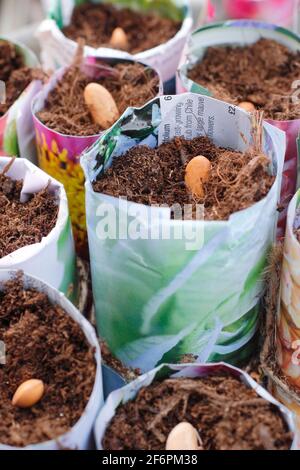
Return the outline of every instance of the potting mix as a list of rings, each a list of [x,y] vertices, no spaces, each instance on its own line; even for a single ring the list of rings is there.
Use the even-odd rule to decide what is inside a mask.
[[[17,155],[28,158],[32,157],[32,152],[34,148],[33,141],[34,130],[30,116],[30,106],[33,96],[39,91],[46,76],[38,66],[38,61],[34,54],[27,48],[23,45],[17,44],[0,37],[0,81],[3,82],[5,89],[1,87],[0,108],[0,156],[5,155]]]
[[[86,39],[85,55],[101,56],[109,50],[109,54],[117,50],[122,51],[124,59],[130,53],[134,55],[135,60],[145,62],[158,70],[161,74],[165,88],[165,92],[174,92],[175,75],[181,53],[188,35],[191,30],[193,21],[191,14],[189,0],[162,0],[138,1],[134,0],[106,1],[97,0],[92,2],[85,0],[79,3],[75,1],[57,0],[48,2],[48,18],[40,26],[37,34],[41,45],[43,62],[48,67],[64,66],[70,64],[76,49],[76,42],[78,38]],[[205,19],[207,14],[208,4],[207,0],[201,0],[201,17]]]
[[[81,159],[86,175],[86,205],[93,288],[98,329],[113,353],[127,366],[147,371],[167,358],[175,363],[188,353],[194,355],[199,362],[214,361],[221,358],[234,362],[242,362],[254,347],[267,253],[274,239],[285,142],[283,133],[266,124],[262,128],[238,107],[232,115],[229,105],[207,97],[190,93],[172,97],[167,95],[156,99],[139,109],[129,109],[121,118]],[[189,206],[184,218],[182,208]]]
[[[41,242],[42,238],[47,236],[55,226],[57,221],[59,207],[57,197],[49,192],[47,187],[37,193],[31,195],[30,199],[25,202],[20,202],[20,197],[24,182],[21,180],[14,180],[7,176],[5,171],[9,169],[10,164],[0,174],[0,259],[23,247]]]
[[[79,163],[80,154],[94,142],[104,130],[111,126],[128,107],[133,105],[140,106],[161,92],[160,78],[155,70],[143,64],[131,60],[99,58],[90,58],[83,60],[82,51],[79,47],[77,56],[72,66],[58,72],[35,100],[33,108],[39,163],[44,170],[64,184],[68,195],[70,211],[72,220],[77,251],[82,257],[87,257],[87,249],[84,190],[84,176]],[[95,110],[89,107],[89,99],[99,103],[100,121],[95,115]],[[107,116],[111,114],[111,106],[115,109],[111,120],[107,120]]]
[[[221,374],[216,376],[200,379],[168,379],[161,383],[155,384],[141,390],[134,401],[128,403],[120,408],[107,431],[103,443],[104,449],[111,450],[127,450],[131,449],[148,450],[165,450],[168,435],[179,422],[188,422],[193,425],[200,435],[204,450],[285,450],[291,447],[291,436],[285,423],[277,410],[270,404],[256,395],[255,391],[248,388],[237,379]],[[154,409],[149,409],[149,402],[154,403]],[[139,419],[142,414],[143,420]]]
[[[267,118],[275,120],[287,120],[298,119],[300,114],[300,103],[293,98],[293,83],[300,77],[300,48],[297,52],[292,51],[286,46],[272,39],[262,38],[253,44],[246,46],[217,46],[208,48],[202,60],[190,69],[187,77],[208,89],[215,98],[237,105],[247,102],[252,104],[254,109],[263,109]]]
[[[89,344],[81,327],[58,305],[51,302],[46,293],[23,285],[22,274],[0,285],[0,339],[6,344],[6,362],[0,366],[1,405],[0,445],[22,447],[54,440],[69,432],[82,416],[92,393],[96,375],[96,366],[93,347]],[[41,387],[41,391],[35,390],[34,386]],[[23,386],[23,390],[18,387]]]
[[[0,41],[0,450],[102,450],[110,463],[122,463],[113,451],[191,451],[193,464],[198,452],[221,450],[300,450],[300,190],[297,191],[300,150],[300,37],[296,32],[300,1],[259,1],[159,0],[46,0],[45,15],[34,36],[39,41],[41,66],[33,51],[13,38],[22,37],[38,50],[30,24]],[[234,19],[211,23],[231,10]],[[169,458],[159,455],[159,463],[170,463]],[[1,13],[7,11],[1,1]]]
[[[286,234],[283,257],[281,281],[281,292],[280,307],[277,314],[277,360],[280,368],[292,388],[300,389],[300,385],[299,375],[300,373],[300,322],[299,313],[300,295],[299,286],[300,282],[299,259],[300,252],[299,235],[299,190],[291,202],[289,207]]]

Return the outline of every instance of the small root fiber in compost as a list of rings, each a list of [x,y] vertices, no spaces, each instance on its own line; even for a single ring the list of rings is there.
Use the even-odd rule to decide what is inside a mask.
[[[159,79],[152,69],[148,68],[141,64],[128,62],[123,63],[119,62],[113,68],[114,75],[99,79],[92,79],[82,70],[80,65],[74,64],[69,68],[53,90],[49,94],[46,103],[45,108],[36,115],[46,126],[55,131],[65,135],[82,136],[89,136],[99,134],[103,129],[93,121],[92,117],[84,99],[84,91],[86,86],[92,82],[98,83],[105,87],[112,95],[116,103],[121,114],[129,107],[134,106],[139,107],[156,96],[159,90]]]
[[[206,137],[198,137],[188,141],[182,137],[177,137],[171,141],[153,149],[146,146],[137,146],[115,159],[112,165],[93,185],[95,191],[117,197],[125,197],[130,201],[147,205],[159,205],[166,204],[170,207],[176,204],[180,204],[182,208],[185,204],[204,204],[206,220],[227,220],[230,215],[240,210],[245,209],[264,198],[268,193],[274,182],[275,177],[269,174],[268,169],[270,163],[268,157],[257,153],[251,148],[244,153],[217,147]],[[205,196],[201,199],[197,199],[190,193],[185,184],[185,169],[189,161],[197,155],[204,155],[211,163],[211,173],[208,181],[204,184]]]
[[[168,379],[140,390],[135,399],[119,407],[108,427],[102,444],[105,450],[164,450],[169,433],[179,422],[187,422],[193,425],[199,433],[205,450],[286,450],[290,448],[292,437],[284,420],[279,411],[276,407],[257,395],[255,391],[249,388],[238,379],[226,374],[196,379],[183,378],[179,379]]]
[[[23,247],[41,242],[42,238],[47,236],[56,225],[59,207],[57,197],[50,194],[47,188],[38,193],[32,195],[28,201],[24,203],[20,203],[20,196],[23,184],[23,180],[14,181],[3,173],[0,173],[0,259]]]
[[[125,8],[120,9],[108,4],[101,4],[85,3],[74,8],[70,24],[63,28],[63,33],[69,38],[75,41],[79,39],[84,39],[87,44],[96,48],[101,47],[112,47],[110,44],[110,39],[115,28],[122,28],[127,35],[128,45],[127,51],[134,54],[150,49],[166,42],[177,34],[181,26],[181,22],[160,16],[154,12],[147,12],[143,13]]]
[[[242,102],[250,102],[259,110],[264,110],[264,118],[279,120],[286,120],[299,119],[300,113],[300,104],[292,98],[295,91],[291,84],[300,78],[300,51],[295,52],[291,51],[285,46],[273,40],[262,38],[254,44],[242,47],[218,46],[208,48],[203,59],[192,68],[188,74],[190,79],[210,90],[215,98],[237,105]]]
[[[24,289],[21,274],[18,277],[0,286],[0,340],[6,344],[6,365],[0,365],[0,440],[1,444],[22,447],[54,439],[69,431],[80,418],[86,407],[94,385],[96,368],[93,349],[89,345],[79,325],[60,307],[51,303],[46,294],[30,289]],[[40,402],[30,408],[22,409],[12,405],[12,398],[19,385],[32,378],[42,380],[45,386],[45,392]]]

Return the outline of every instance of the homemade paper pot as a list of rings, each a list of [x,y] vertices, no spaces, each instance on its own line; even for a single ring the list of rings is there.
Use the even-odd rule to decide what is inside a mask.
[[[51,129],[42,123],[39,119],[37,115],[45,106],[46,101],[49,94],[55,87],[58,81],[62,78],[66,71],[66,67],[58,70],[35,98],[32,104],[32,113],[36,136],[36,143],[39,165],[42,169],[63,184],[67,193],[77,253],[83,258],[87,258],[88,249],[87,242],[85,206],[84,179],[84,174],[80,165],[80,154],[96,142],[103,133],[90,136],[73,136],[62,134]],[[132,59],[125,59],[121,57],[120,53],[114,57],[87,57],[84,62],[83,67],[87,74],[96,76],[103,64],[112,65],[122,62],[132,62]],[[154,75],[156,74],[159,78],[159,87],[158,94],[162,94],[163,89],[159,73],[155,70],[145,64],[142,64]]]
[[[65,294],[71,299],[75,301],[77,294],[75,255],[74,245],[69,214],[66,194],[63,186],[27,160],[19,158],[15,160],[6,175],[15,180],[23,179],[23,188],[21,194],[21,201],[25,203],[29,195],[39,192],[49,184],[48,189],[50,193],[57,195],[59,210],[56,224],[52,231],[38,243],[23,247],[0,259],[0,270],[3,269],[9,270],[13,269],[22,270],[30,275],[38,277],[43,281],[48,283]],[[8,157],[4,157],[0,159],[0,171],[4,169],[12,159]],[[45,269],[41,269],[44,265]]]
[[[293,436],[295,436],[295,425],[292,413],[271,396],[268,392],[254,381],[248,374],[241,370],[224,363],[218,363],[207,365],[192,365],[188,364],[174,365],[163,365],[145,374],[124,387],[111,393],[107,400],[98,417],[95,424],[95,439],[98,450],[103,450],[102,442],[109,424],[115,415],[118,407],[123,404],[134,399],[141,388],[147,387],[157,380],[160,381],[169,377],[176,378],[182,377],[197,378],[214,375],[219,373],[226,372],[237,378],[248,387],[253,389],[262,398],[271,403],[279,409]],[[296,450],[296,439],[294,438],[291,449]]]
[[[209,90],[188,78],[188,71],[198,62],[203,58],[208,47],[224,45],[241,46],[254,43],[261,38],[273,39],[294,51],[300,50],[300,37],[292,32],[281,27],[252,20],[236,20],[217,23],[202,27],[193,32],[187,45],[184,51],[177,77],[177,93],[189,91],[211,96],[212,94]],[[298,162],[296,141],[300,128],[300,119],[283,121],[267,120],[271,124],[282,130],[286,133],[287,143],[281,192],[281,205],[286,208],[281,213],[279,222],[280,228],[279,236],[284,236],[285,225],[288,203],[296,191]]]
[[[82,416],[69,432],[55,439],[55,440],[28,446],[24,448],[20,448],[20,450],[60,450],[64,449],[79,450],[92,449],[93,441],[93,426],[97,415],[103,403],[103,394],[101,364],[101,356],[99,344],[94,330],[90,323],[84,318],[71,302],[67,300],[65,296],[52,287],[37,278],[24,274],[23,276],[25,288],[31,288],[46,294],[52,303],[59,305],[80,327],[90,345],[95,351],[94,358],[95,356],[96,368],[95,381],[92,393]],[[14,278],[18,271],[0,270],[0,282],[2,283]],[[0,450],[10,450],[17,449],[11,446],[1,445],[0,441]]]
[[[182,20],[182,26],[176,35],[167,42],[149,50],[134,55],[135,60],[145,62],[160,71],[165,87],[172,88],[176,73],[176,71],[185,42],[192,28],[193,21],[188,0],[170,0],[170,4],[162,3],[155,3],[155,10],[159,13],[179,16]],[[64,36],[61,30],[63,26],[69,24],[73,10],[78,2],[74,0],[52,0],[48,12],[49,19],[45,20],[41,25],[37,33],[42,49],[43,61],[47,67],[54,68],[70,64],[78,45],[73,41]],[[107,55],[112,56],[117,52],[113,49],[103,48],[96,49],[88,46],[85,46],[85,55],[93,55],[100,56]],[[120,6],[143,10],[149,9],[149,2],[138,2],[135,0],[119,1]],[[123,53],[125,59],[129,54]],[[102,2],[116,4],[117,2]],[[85,0],[79,3],[88,3]],[[99,0],[93,3],[102,3]],[[204,3],[203,9],[207,8]]]
[[[33,80],[9,109],[4,116],[0,117],[0,157],[5,155],[18,156],[25,158],[32,159],[35,150],[34,135],[34,127],[32,121],[30,108],[32,99],[38,91],[42,88],[42,84],[40,80]],[[39,66],[38,59],[32,51],[23,45],[1,36],[0,41],[3,40],[15,45],[17,50],[23,57],[26,66],[34,68]]]
[[[94,192],[92,183],[125,151],[139,144],[155,147],[177,135],[182,135],[190,139],[202,135],[209,135],[214,144],[245,152],[247,145],[244,137],[251,142],[251,117],[241,109],[231,107],[227,104],[205,96],[188,93],[178,96],[164,96],[153,100],[140,109],[128,109],[117,123],[83,156],[81,161],[86,177],[86,206],[93,289],[99,333],[107,342],[112,352],[128,366],[148,371],[161,362],[167,353],[168,361],[177,362],[182,355],[194,354],[200,362],[224,360],[234,362],[242,360],[251,353],[257,328],[260,300],[264,287],[262,277],[268,253],[276,232],[277,212],[285,147],[285,134],[267,123],[263,123],[263,150],[270,159],[270,169],[277,177],[267,197],[247,209],[233,214],[228,221],[170,220],[170,208],[149,207]],[[130,225],[133,218],[138,227],[139,237],[130,237]],[[151,235],[166,231],[169,235],[168,239]],[[191,232],[198,242],[191,246]]]

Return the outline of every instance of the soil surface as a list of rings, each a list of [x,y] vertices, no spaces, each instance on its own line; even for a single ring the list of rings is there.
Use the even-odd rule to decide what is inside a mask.
[[[190,204],[194,208],[196,203],[205,204],[205,220],[227,220],[232,213],[249,207],[266,196],[273,184],[275,178],[267,173],[269,161],[265,156],[254,153],[250,150],[244,154],[215,146],[205,137],[199,137],[189,140],[179,137],[154,149],[144,146],[138,146],[130,150],[122,156],[115,159],[112,166],[94,184],[94,191],[118,197],[126,197],[130,201],[147,205],[158,204],[166,204],[170,207],[177,203],[181,205]],[[196,200],[186,187],[185,182],[185,169],[188,162],[197,155],[203,155],[212,163],[210,178],[204,185],[205,195],[203,199]],[[193,210],[193,218],[197,213]]]
[[[0,259],[25,246],[41,242],[42,238],[47,236],[56,225],[59,208],[57,198],[53,195],[49,194],[47,188],[40,192],[35,194],[25,203],[20,203],[20,195],[23,184],[23,180],[15,181],[4,174],[0,172]]]
[[[0,443],[20,447],[53,439],[68,431],[81,417],[93,389],[96,369],[93,350],[89,346],[83,333],[78,325],[58,305],[52,305],[45,294],[29,289],[24,290],[21,276],[0,286],[0,339],[6,344],[6,365],[0,365]],[[33,378],[42,380],[45,385],[45,392],[40,402],[31,408],[23,409],[12,406],[11,400],[16,390],[23,382]]]
[[[135,400],[128,402],[118,408],[116,415],[111,422],[104,437],[103,446],[104,450],[164,450],[169,433],[179,422],[186,421],[193,425],[199,433],[203,442],[204,450],[286,450],[290,448],[292,436],[278,410],[272,405],[257,395],[255,391],[248,388],[237,379],[225,374],[198,379],[169,379],[140,390]]]
[[[24,61],[20,54],[18,54],[14,45],[6,41],[0,40],[0,80],[5,82],[6,86],[6,104],[0,104],[0,117],[4,115],[21,94],[27,87],[34,78],[39,78],[38,71],[29,67],[25,66]]]
[[[87,136],[99,134],[103,130],[99,125],[94,122],[84,99],[84,90],[87,85],[92,82],[99,83],[109,90],[116,102],[118,109],[121,115],[129,106],[141,106],[156,96],[159,91],[159,78],[152,70],[138,63],[118,63],[112,69],[114,76],[104,77],[100,79],[93,79],[86,74],[78,65],[71,66],[57,85],[50,93],[47,100],[45,109],[37,114],[38,118],[49,128],[66,135]]]
[[[189,78],[210,90],[215,98],[237,105],[245,101],[253,103],[257,109],[263,109],[265,113],[264,117],[276,120],[282,120],[299,119],[300,113],[300,103],[295,103],[293,97],[297,97],[296,92],[292,87],[294,81],[299,80],[300,74],[300,52],[291,52],[287,47],[269,39],[261,39],[252,45],[244,47],[209,47],[202,61],[195,65],[189,72]]]
[[[134,54],[150,49],[166,42],[177,34],[181,26],[181,22],[177,22],[170,19],[161,17],[154,12],[148,12],[142,13],[128,9],[120,9],[110,5],[100,4],[97,5],[88,3],[74,8],[70,24],[63,28],[63,32],[67,37],[76,41],[80,38],[84,39],[88,45],[98,48],[99,46],[113,47],[109,44],[112,33],[116,27],[120,27],[125,31],[128,41],[128,46],[127,51]]]

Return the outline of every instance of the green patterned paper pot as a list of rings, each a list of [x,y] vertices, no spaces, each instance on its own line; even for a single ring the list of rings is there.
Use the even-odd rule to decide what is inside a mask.
[[[86,396],[86,404],[80,417],[71,428],[54,439],[49,436],[56,436],[57,428],[64,429],[59,422],[59,413],[52,409],[55,398],[61,403],[61,396],[51,397],[51,378],[57,381],[57,386],[63,387],[59,368],[63,368],[64,373],[72,377],[72,368],[82,372],[78,365],[83,359],[86,349],[80,344],[79,335],[74,326],[69,324],[70,331],[63,329],[64,335],[60,336],[62,344],[49,345],[45,355],[49,354],[53,359],[53,364],[43,379],[45,383],[45,393],[41,400],[32,410],[26,409],[19,409],[20,423],[16,420],[8,424],[9,430],[5,437],[12,436],[17,443],[28,439],[28,422],[22,418],[27,415],[32,421],[33,426],[42,428],[41,435],[45,436],[45,441],[23,447],[15,447],[3,444],[3,426],[0,433],[0,451],[6,450],[22,450],[26,451],[35,450],[82,450],[93,449],[94,442],[93,435],[93,428],[95,420],[103,404],[103,389],[101,367],[101,354],[98,340],[93,327],[64,295],[51,286],[37,278],[24,273],[22,278],[24,289],[37,291],[46,295],[51,304],[57,306],[78,325],[84,337],[81,341],[85,339],[94,359],[95,367],[90,396]],[[34,328],[35,336],[26,335],[22,343],[25,349],[20,367],[28,368],[28,356],[25,348],[37,347],[40,340],[40,348],[41,352],[47,340],[42,333],[42,329],[37,329],[37,324],[34,320],[32,311],[28,310],[23,317],[30,316]],[[75,353],[78,363],[70,357],[70,368],[68,364],[69,360],[61,361],[54,346],[64,355],[64,347],[73,347],[76,353],[80,350],[80,355]],[[14,271],[0,269],[0,291],[4,290],[2,284],[14,279],[18,273]],[[1,371],[10,367],[14,360],[14,351],[10,350],[8,342],[5,352],[5,363],[1,365]],[[74,402],[70,402],[70,397],[65,396],[66,389],[62,389],[61,393],[65,404],[69,403],[65,413],[73,406],[77,406],[77,402],[80,392],[74,393]],[[14,328],[22,330],[23,326],[16,315]],[[34,363],[30,365],[35,373],[41,373],[38,364]],[[49,355],[42,363],[42,368],[49,368]],[[41,411],[46,413],[48,407],[48,419],[41,419]],[[46,320],[42,317],[40,321],[47,332]],[[16,334],[16,331],[12,332],[12,327],[10,331],[11,335]],[[15,378],[17,382],[22,375]],[[28,298],[24,294],[24,300]]]
[[[99,414],[95,424],[95,438],[98,451],[103,449],[103,441],[110,423],[118,411],[119,407],[130,401],[134,401],[138,393],[157,382],[162,382],[169,379],[173,381],[182,379],[197,379],[225,375],[240,381],[240,386],[244,386],[255,391],[260,402],[264,400],[274,406],[273,410],[277,410],[281,415],[291,434],[291,450],[296,450],[295,423],[292,413],[271,396],[268,392],[243,371],[225,363],[207,364],[194,365],[188,364],[183,365],[165,364],[145,374],[126,386],[115,391],[109,396]],[[169,422],[180,422],[185,414],[184,407],[188,410],[191,405],[196,403],[197,397],[188,395],[190,389],[186,389],[186,402],[182,404],[183,401],[172,395],[172,385],[169,392],[170,408],[167,418],[166,427],[160,428],[158,420],[160,416],[157,410],[153,417],[156,421],[157,427],[156,431],[149,426],[148,433],[163,442],[166,430],[169,426]],[[230,437],[227,442],[236,443],[236,436],[240,435],[238,429],[230,429],[227,423],[219,427],[221,433]],[[223,393],[231,393],[224,386],[214,393],[214,387],[209,383],[209,390],[212,396],[219,394],[221,406],[226,409]],[[253,398],[249,403],[240,419],[249,419],[251,408],[257,400]],[[212,426],[217,427],[221,422],[222,410],[217,417],[209,416]],[[249,424],[248,433],[256,433],[255,429]],[[201,382],[197,386],[200,402],[201,396]],[[201,437],[202,426],[198,423],[198,429]],[[209,403],[209,399],[205,396],[205,390],[202,398]],[[212,442],[210,437],[210,445],[214,446],[217,442]],[[143,399],[147,401],[147,389]],[[229,406],[239,404],[230,401]],[[196,418],[191,414],[190,421]],[[124,432],[119,442],[123,441]],[[260,409],[256,408],[256,414]],[[216,438],[219,431],[216,431]],[[246,401],[242,401],[245,406]],[[190,381],[187,386],[190,387]],[[234,413],[234,407],[231,412]]]
[[[134,58],[138,61],[144,62],[156,68],[161,74],[165,86],[171,86],[174,80],[181,53],[187,37],[191,30],[193,22],[188,1],[184,0],[142,1],[130,0],[108,1],[102,3],[111,3],[121,6],[146,11],[152,8],[157,12],[174,19],[182,20],[182,24],[181,28],[176,35],[167,42],[152,49],[134,55]],[[64,0],[51,0],[48,12],[49,19],[45,20],[41,25],[38,32],[38,37],[41,43],[43,60],[46,65],[51,68],[63,66],[70,64],[77,47],[75,42],[64,35],[61,30],[62,27],[69,24],[73,9],[77,5],[88,2],[86,0],[80,1],[74,0],[70,1]],[[86,55],[113,55],[114,50],[101,48],[97,49],[87,46],[85,49]],[[201,0],[203,4],[203,10],[207,8],[206,1]],[[99,0],[93,3],[101,3]],[[125,58],[129,55],[124,53]]]
[[[136,204],[94,192],[92,183],[109,167],[112,160],[139,143],[155,147],[177,135],[182,135],[190,139],[197,136],[209,135],[214,144],[243,151],[248,147],[244,139],[251,141],[251,120],[248,114],[236,107],[233,114],[229,105],[208,97],[189,93],[176,96],[166,96],[153,100],[140,109],[129,109],[122,117],[81,159],[86,175],[86,209],[94,296],[99,330],[113,353],[127,365],[145,371],[150,370],[166,356],[173,362],[185,354],[193,354],[202,362],[224,359],[234,362],[241,360],[250,352],[257,327],[260,299],[263,289],[262,276],[269,248],[273,240],[277,221],[277,210],[285,146],[284,133],[265,122],[263,126],[263,149],[273,162],[270,169],[277,177],[267,197],[246,210],[233,214],[228,221],[182,220],[170,220],[170,208],[158,208]],[[140,233],[138,237],[130,237],[130,223],[134,213]],[[163,234],[166,229],[169,235],[168,240],[151,234]],[[191,235],[201,243],[191,248]],[[107,233],[102,233],[103,221],[107,224]],[[182,234],[178,238],[178,228]]]
[[[203,58],[208,47],[227,45],[235,46],[238,45],[242,46],[251,44],[262,38],[272,39],[284,45],[293,51],[300,51],[300,37],[290,31],[275,25],[249,20],[235,20],[222,23],[217,23],[205,26],[193,32],[189,41],[185,48],[178,73],[177,78],[177,93],[189,91],[206,95],[212,94],[209,90],[188,78],[188,70]],[[298,119],[282,121],[268,119],[268,122],[285,132],[287,141],[281,193],[281,203],[285,209],[281,214],[279,222],[280,236],[284,236],[287,206],[296,189],[296,179],[298,163],[296,142],[300,127],[300,118]],[[295,95],[298,90],[294,89]]]
[[[42,84],[40,80],[33,80],[30,84],[2,117],[0,115],[0,156],[9,155],[32,159],[32,157],[35,153],[35,136],[31,113],[31,102],[34,96],[40,91]],[[39,66],[38,60],[32,51],[23,45],[17,43],[13,43],[9,40],[10,43],[15,45],[17,51],[24,59],[25,66],[33,68]],[[0,41],[6,41],[6,38],[0,36]],[[0,102],[1,104],[1,95]]]
[[[15,269],[22,270],[31,275],[37,277],[51,285],[65,294],[74,301],[76,300],[76,290],[75,253],[66,194],[63,186],[27,160],[19,158],[15,160],[6,175],[14,180],[23,180],[23,188],[21,194],[21,202],[26,202],[31,195],[40,191],[49,185],[49,192],[56,195],[59,206],[59,210],[56,225],[46,238],[45,236],[41,242],[23,247],[8,255],[0,259],[0,270],[4,269],[9,270]],[[7,157],[0,158],[0,171],[4,169],[11,159]]]

